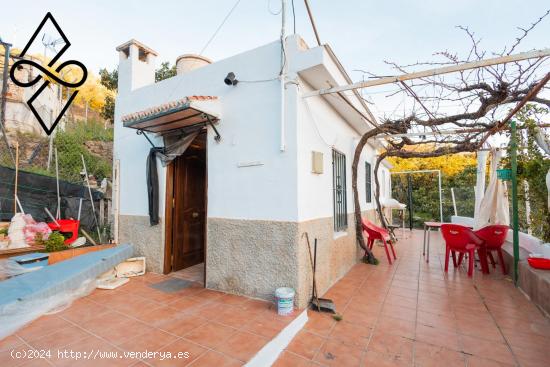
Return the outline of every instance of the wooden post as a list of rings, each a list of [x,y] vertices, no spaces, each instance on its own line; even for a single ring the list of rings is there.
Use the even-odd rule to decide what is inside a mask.
[[[17,214],[17,209],[18,189],[17,191],[18,185],[18,175],[19,155],[19,145],[17,140],[16,143],[16,149],[15,168],[15,177],[14,196],[14,215]]]

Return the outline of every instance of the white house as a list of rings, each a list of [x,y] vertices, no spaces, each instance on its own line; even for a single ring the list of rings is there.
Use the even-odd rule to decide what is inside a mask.
[[[311,266],[303,233],[308,232],[310,239],[318,238],[317,282],[321,293],[346,273],[360,258],[362,253],[356,243],[353,219],[353,197],[351,189],[351,166],[355,147],[361,135],[372,128],[359,112],[376,121],[357,94],[333,95],[303,99],[302,92],[350,83],[349,77],[328,45],[309,48],[298,35],[287,37],[283,72],[286,76],[283,90],[279,76],[282,69],[281,41],[277,41],[214,63],[202,57],[189,55],[178,58],[178,76],[154,83],[156,52],[133,39],[117,48],[120,54],[118,95],[116,100],[114,157],[118,178],[118,242],[130,242],[147,258],[149,270],[166,273],[204,262],[206,287],[270,300],[276,287],[289,286],[296,290],[298,307],[306,306],[311,290]],[[152,145],[164,147],[162,133],[173,135],[165,140],[170,144],[194,137],[186,151],[165,167],[156,158],[159,187],[158,203],[159,225],[150,225],[147,177],[147,159]],[[374,183],[365,182],[373,170],[378,146],[365,147],[359,170],[360,201],[365,215],[374,218]],[[390,195],[389,166],[385,164],[380,168],[381,192]]]
[[[43,84],[38,83],[30,87],[25,88],[18,86],[9,79],[7,81],[5,127],[7,132],[33,133],[34,134],[45,135],[44,131],[37,121],[33,113],[27,103]],[[41,93],[37,95],[33,103],[33,106],[42,119],[48,126],[52,124],[59,114],[64,104],[61,97],[61,89],[59,85],[55,83],[50,83]],[[36,78],[36,72],[32,66],[28,65],[20,65],[15,71],[15,78],[21,82],[27,82]],[[25,59],[40,62],[40,60],[35,57],[27,55]],[[15,58],[10,55],[10,66],[20,58]],[[64,129],[65,120],[61,119],[59,126]],[[0,53],[0,58],[4,61],[4,48]]]

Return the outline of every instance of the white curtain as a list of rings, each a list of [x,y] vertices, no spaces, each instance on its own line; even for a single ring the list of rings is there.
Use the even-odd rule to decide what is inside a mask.
[[[545,135],[541,129],[537,127],[536,130],[535,140],[542,150],[548,155],[550,155],[550,143]],[[550,211],[550,170],[549,170],[546,176],[546,183],[548,194],[548,207]]]
[[[497,178],[497,171],[502,154],[502,151],[498,150],[499,151],[492,150],[492,157],[489,184],[482,200],[477,214],[474,218],[474,229],[476,230],[490,224],[498,224],[509,225],[510,221],[509,214],[509,208],[507,188],[505,183]]]
[[[474,216],[475,218],[478,214],[481,202],[484,196],[485,188],[486,166],[487,158],[489,151],[478,151],[477,154],[477,172],[476,176],[475,197]]]

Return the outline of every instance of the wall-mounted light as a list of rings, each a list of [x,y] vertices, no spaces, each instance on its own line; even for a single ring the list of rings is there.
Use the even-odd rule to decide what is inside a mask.
[[[233,86],[237,85],[238,81],[236,78],[234,73],[233,72],[229,72],[225,78],[224,81],[225,84],[229,86]]]

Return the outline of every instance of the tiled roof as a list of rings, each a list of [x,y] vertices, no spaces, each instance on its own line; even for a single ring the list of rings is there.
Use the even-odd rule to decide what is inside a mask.
[[[140,111],[122,116],[122,122],[129,122],[145,118],[166,112],[171,110],[176,109],[192,102],[201,101],[210,101],[219,99],[217,96],[198,96],[194,95],[183,98],[179,100],[169,102]]]

